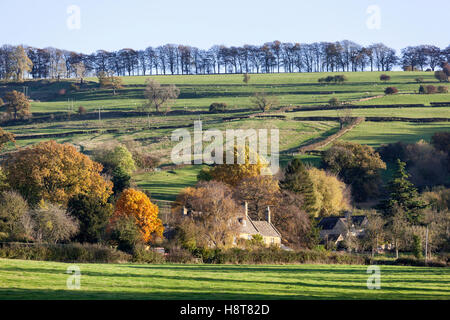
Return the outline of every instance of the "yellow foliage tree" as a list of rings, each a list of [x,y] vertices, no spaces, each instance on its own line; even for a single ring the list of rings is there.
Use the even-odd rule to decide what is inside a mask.
[[[162,238],[163,231],[164,229],[161,221],[158,217],[158,206],[152,203],[145,193],[131,188],[123,191],[117,201],[114,214],[111,220],[111,225],[118,219],[122,217],[134,217],[137,225],[144,241],[148,242],[155,240],[155,236]]]
[[[218,165],[214,167],[205,173],[210,179],[226,183],[231,186],[236,186],[244,179],[259,176],[261,173],[262,169],[267,167],[267,164],[261,160],[257,153],[250,150],[248,146],[242,147],[238,146],[234,146],[234,160],[233,164],[228,164],[226,163]],[[224,153],[224,162],[226,162],[226,153]],[[243,161],[239,161],[240,157],[243,157]]]
[[[47,141],[21,150],[12,154],[7,160],[4,168],[8,183],[12,188],[16,190],[33,205],[42,200],[48,201],[53,203],[66,204],[71,197],[82,194],[96,197],[105,203],[112,193],[112,183],[103,179],[100,174],[102,170],[102,165],[91,160],[89,157],[78,152],[75,147],[69,144],[59,144],[54,141]]]
[[[313,215],[318,216],[325,216],[338,215],[341,211],[350,209],[348,198],[346,195],[346,185],[335,176],[326,172],[326,171],[315,168],[307,170],[313,184],[314,193],[317,200],[313,208]]]

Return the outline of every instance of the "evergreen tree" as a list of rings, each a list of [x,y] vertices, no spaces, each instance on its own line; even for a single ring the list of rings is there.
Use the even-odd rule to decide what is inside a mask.
[[[304,200],[303,208],[307,213],[311,213],[314,209],[316,204],[316,196],[314,190],[314,186],[312,181],[302,161],[298,159],[293,159],[289,164],[285,170],[285,175],[284,179],[281,183],[282,188],[293,192],[302,195]]]
[[[130,187],[130,183],[131,177],[122,167],[117,167],[113,170],[112,174],[113,174],[112,180],[113,184],[113,191],[116,196],[124,190]]]
[[[404,211],[408,219],[412,223],[417,224],[421,222],[421,218],[422,212],[426,205],[423,201],[420,200],[417,190],[412,183],[408,180],[409,176],[405,168],[406,164],[399,159],[397,159],[397,168],[391,180],[388,185],[388,189],[390,193],[389,198],[382,203],[382,209],[387,216],[392,216],[394,213],[396,208]]]

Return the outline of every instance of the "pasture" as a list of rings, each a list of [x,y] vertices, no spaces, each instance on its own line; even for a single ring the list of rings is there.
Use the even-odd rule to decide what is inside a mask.
[[[137,172],[133,177],[135,185],[151,192],[155,200],[173,200],[183,187],[195,184],[200,166],[174,168],[169,172],[163,168],[171,164],[170,153],[175,143],[171,141],[171,133],[177,128],[186,128],[192,133],[194,120],[203,120],[203,129],[279,129],[280,145],[280,161],[283,166],[294,157],[300,157],[316,165],[320,164],[317,156],[295,154],[298,148],[326,138],[339,130],[339,124],[335,121],[296,121],[295,117],[325,116],[336,117],[341,113],[335,110],[324,110],[285,112],[271,110],[275,114],[283,115],[285,119],[248,117],[259,112],[252,101],[253,93],[262,91],[277,97],[281,106],[325,107],[331,97],[337,97],[339,101],[359,105],[424,104],[424,107],[372,108],[350,109],[351,116],[363,117],[450,118],[450,107],[429,107],[430,102],[450,102],[450,94],[416,95],[420,84],[442,85],[435,80],[432,72],[384,72],[392,78],[386,83],[379,80],[381,72],[356,72],[344,73],[348,79],[344,84],[320,84],[318,78],[341,73],[309,73],[251,74],[249,84],[242,83],[242,74],[197,75],[151,75],[162,84],[175,84],[180,90],[180,96],[169,108],[177,113],[147,115],[143,113],[145,81],[151,76],[131,76],[122,78],[124,86],[113,95],[112,90],[98,88],[97,78],[87,78],[81,90],[73,90],[74,80],[40,80],[21,83],[4,83],[0,85],[0,95],[11,89],[21,90],[27,85],[32,101],[33,120],[23,123],[9,123],[3,128],[17,135],[16,146],[8,145],[8,151],[50,139],[73,144],[88,155],[96,148],[115,141],[120,143],[137,145],[142,151],[160,158],[163,172]],[[450,122],[415,123],[407,122],[363,122],[339,139],[366,144],[376,147],[386,143],[401,141],[410,142],[429,140],[433,132],[450,130]],[[228,104],[226,113],[208,113],[209,105],[214,102],[223,102]],[[388,86],[397,86],[400,94],[384,96],[383,91]],[[79,107],[84,107],[89,114],[83,117],[75,114]],[[422,78],[422,83],[417,83],[416,78]]]
[[[50,262],[0,259],[0,299],[157,299],[161,300],[182,299],[198,300],[205,299],[413,299],[450,299],[450,268],[442,268],[387,266],[381,266],[381,289],[370,291],[367,287],[367,266],[357,265],[193,265],[174,264],[154,265],[122,264],[77,264],[81,272],[80,290],[71,290],[67,288],[66,282],[69,276],[66,271],[70,264]]]

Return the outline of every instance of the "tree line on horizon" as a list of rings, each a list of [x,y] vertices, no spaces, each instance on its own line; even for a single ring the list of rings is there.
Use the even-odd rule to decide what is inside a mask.
[[[245,73],[341,72],[360,71],[390,71],[395,66],[399,66],[406,70],[434,70],[446,62],[450,62],[450,45],[443,49],[433,45],[409,46],[401,50],[399,57],[395,50],[381,43],[377,43],[365,47],[348,40],[334,42],[316,42],[311,44],[291,43],[283,43],[279,41],[268,42],[260,46],[252,45],[235,46],[215,45],[206,50],[186,45],[168,44],[156,47],[149,47],[143,50],[137,50],[126,48],[116,51],[98,50],[94,53],[88,54],[48,47],[43,49],[27,46],[3,45],[0,49],[0,79],[9,80],[21,80],[25,78],[48,78],[55,79],[76,77],[80,78],[105,72],[117,76],[146,75],[200,74]]]

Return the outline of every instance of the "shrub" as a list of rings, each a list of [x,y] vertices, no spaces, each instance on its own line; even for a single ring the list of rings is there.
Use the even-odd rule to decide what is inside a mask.
[[[113,226],[110,226],[110,239],[113,243],[117,245],[118,249],[127,252],[133,252],[134,248],[139,244],[142,244],[143,242],[142,236],[136,223],[135,217],[131,216],[125,216],[116,219]]]
[[[435,86],[431,85],[427,85],[425,88],[425,92],[428,94],[433,94],[437,92],[437,90]]]
[[[209,112],[224,112],[226,110],[227,106],[227,104],[225,103],[212,103],[209,108]]]
[[[30,212],[30,220],[32,227],[32,236],[35,241],[42,242],[55,243],[68,240],[77,234],[79,229],[79,224],[77,220],[66,213],[64,209],[56,205],[43,203],[40,203],[38,207]]]
[[[162,254],[154,251],[150,248],[143,245],[138,245],[134,248],[132,256],[132,261],[138,263],[151,263],[160,264],[165,262],[165,256]]]
[[[419,236],[417,235],[413,235],[413,252],[414,256],[418,259],[423,259],[422,246],[421,240]]]
[[[440,82],[446,82],[448,81],[448,77],[449,77],[445,72],[441,70],[442,71],[435,71],[434,75],[436,79]]]
[[[87,113],[87,110],[82,106],[81,105],[78,109],[78,114],[83,115]]]
[[[338,99],[339,98],[334,97],[330,99],[329,102],[329,106],[334,107],[334,106],[338,106],[340,103]]]
[[[386,92],[384,93],[388,95],[390,94],[394,94],[398,93],[398,89],[395,87],[387,87],[384,92]]]
[[[416,80],[415,81],[418,83],[422,83],[424,79],[422,77],[418,77],[414,79]]]
[[[419,88],[419,94],[425,94],[425,88],[422,84]]]
[[[69,244],[32,244],[11,243],[7,244],[3,244],[0,250],[0,257],[4,258],[15,259],[50,261],[67,262],[94,263],[113,263],[126,262],[131,260],[131,256],[120,251],[104,246],[97,244],[81,244],[77,243]]]
[[[385,82],[390,80],[391,78],[389,75],[383,74],[381,75],[380,76],[380,80]]]
[[[437,88],[437,92],[440,93],[448,93],[448,87],[446,86],[438,86]]]

